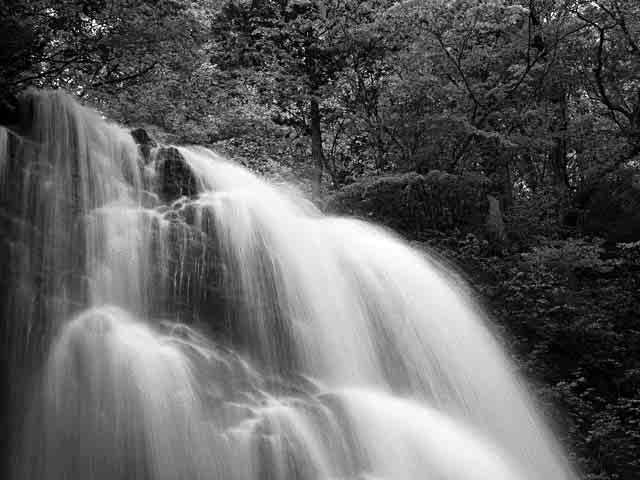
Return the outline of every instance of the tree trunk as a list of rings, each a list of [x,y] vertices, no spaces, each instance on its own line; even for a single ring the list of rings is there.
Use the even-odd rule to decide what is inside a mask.
[[[324,171],[324,156],[322,143],[321,120],[320,110],[318,100],[313,96],[311,100],[310,116],[311,138],[311,142],[313,166],[314,175],[313,176],[313,191],[312,193],[314,198],[319,198],[322,179]]]
[[[554,184],[559,191],[563,192],[567,192],[569,188],[569,182],[567,170],[567,142],[566,135],[568,126],[567,103],[567,97],[565,87],[558,85],[553,87],[551,98],[552,102],[556,105],[557,120],[554,122],[553,145],[550,155],[550,165]]]
[[[512,205],[514,196],[513,191],[513,180],[511,172],[511,155],[505,155],[503,167],[503,173],[502,178],[503,186],[503,194],[502,198],[504,207],[508,208]]]
[[[376,143],[377,151],[376,164],[376,168],[380,170],[384,168],[385,164],[385,151],[383,137],[383,129],[379,117],[376,128]]]
[[[554,183],[557,188],[561,191],[565,191],[568,190],[569,184],[566,167],[567,151],[566,139],[562,138],[556,137],[552,148],[550,159]]]

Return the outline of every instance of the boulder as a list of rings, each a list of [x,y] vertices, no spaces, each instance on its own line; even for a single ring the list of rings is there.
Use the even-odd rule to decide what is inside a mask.
[[[174,147],[161,147],[156,155],[156,164],[160,182],[159,191],[161,198],[166,202],[171,202],[183,196],[192,197],[198,192],[196,178],[178,149]]]
[[[130,131],[130,133],[136,143],[139,145],[140,151],[146,163],[150,160],[152,147],[153,148],[157,146],[156,142],[144,128],[137,128]]]

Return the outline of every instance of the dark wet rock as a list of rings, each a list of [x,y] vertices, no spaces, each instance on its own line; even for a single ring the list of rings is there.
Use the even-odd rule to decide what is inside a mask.
[[[151,156],[151,152],[152,148],[156,147],[157,143],[149,134],[144,128],[137,128],[130,131],[131,135],[136,143],[139,145],[140,151],[146,163],[150,160]]]
[[[151,145],[155,147],[156,143],[145,129],[141,128],[136,128],[131,131],[131,134],[137,144],[142,145]]]
[[[162,198],[165,202],[170,202],[185,196],[194,196],[197,192],[197,183],[194,175],[181,154],[175,147],[162,148],[158,151],[156,159],[160,185],[159,191]]]
[[[0,95],[0,125],[7,126],[13,126],[19,123],[20,119],[19,112],[18,100],[16,96],[2,92]]]

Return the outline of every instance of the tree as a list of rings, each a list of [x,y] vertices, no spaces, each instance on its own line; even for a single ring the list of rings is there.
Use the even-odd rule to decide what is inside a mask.
[[[617,168],[640,154],[640,6],[637,2],[621,0],[601,0],[593,2],[575,0],[569,3],[568,10],[574,17],[576,24],[580,26],[580,34],[573,46],[577,55],[568,58],[581,75],[583,94],[592,102],[597,114],[608,120],[617,131],[617,135],[625,144],[604,168],[597,169],[599,174]]]
[[[108,2],[101,0],[36,0],[28,2],[9,0],[0,5],[0,55],[2,96],[1,101],[5,116],[11,116],[17,94],[30,86],[63,88],[80,96],[92,98],[94,102],[108,107],[114,105],[113,96],[161,77],[169,72],[189,71],[196,59],[203,26],[196,3],[179,0],[116,0]]]
[[[237,72],[244,81],[252,84],[269,99],[273,109],[273,118],[278,123],[290,126],[310,137],[314,171],[314,191],[318,195],[323,173],[327,167],[323,143],[323,115],[331,108],[338,77],[348,63],[355,59],[351,49],[358,42],[356,30],[363,25],[372,21],[380,5],[391,2],[321,1],[283,1],[263,0],[248,2],[228,2],[214,20],[212,32],[213,60],[220,69]]]

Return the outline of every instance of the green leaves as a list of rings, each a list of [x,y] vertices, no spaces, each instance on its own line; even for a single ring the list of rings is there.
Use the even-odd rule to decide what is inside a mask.
[[[1,82],[5,96],[13,95],[30,86],[45,87],[62,87],[80,95],[92,98],[94,103],[102,103],[108,111],[117,112],[121,109],[110,96],[155,81],[167,72],[183,72],[191,68],[197,55],[197,46],[202,40],[202,26],[190,7],[192,2],[172,0],[144,1],[117,0],[113,2],[73,0],[38,0],[31,2],[5,2],[6,16],[2,16],[2,27],[11,25],[18,37],[17,41],[0,38],[7,48],[1,48],[7,55],[1,63],[15,67],[2,70]],[[18,65],[12,61],[14,57],[23,59]]]

